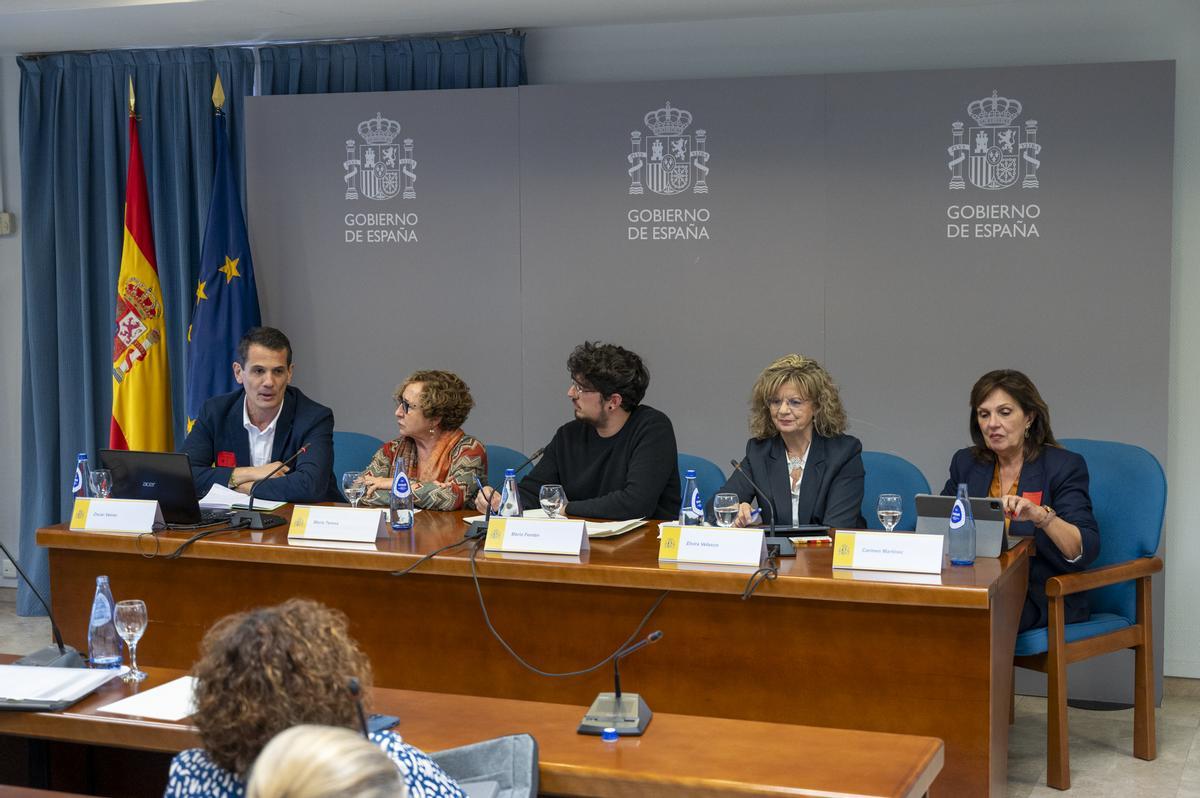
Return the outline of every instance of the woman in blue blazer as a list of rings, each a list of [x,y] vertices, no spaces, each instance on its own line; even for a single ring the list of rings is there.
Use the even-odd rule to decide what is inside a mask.
[[[955,453],[943,495],[954,495],[957,484],[967,484],[969,496],[1001,498],[1003,504],[1008,535],[1032,536],[1036,550],[1031,563],[1028,592],[1019,627],[1021,631],[1048,625],[1045,583],[1050,576],[1084,570],[1098,557],[1100,544],[1098,526],[1091,509],[1087,464],[1080,455],[1061,448],[1052,434],[1048,407],[1029,377],[1016,370],[996,370],[983,375],[972,388],[969,428],[974,445]],[[1065,596],[1066,623],[1085,621],[1089,614],[1086,593]]]
[[[864,492],[864,469],[861,457],[861,442],[845,433],[847,422],[837,387],[826,370],[814,360],[794,353],[775,360],[761,373],[751,392],[750,435],[741,467],[751,479],[736,469],[720,492],[738,494],[740,505],[734,526],[747,526],[753,522],[751,502],[758,496],[750,480],[767,493],[770,505],[776,513],[775,524],[780,527],[809,524],[861,528],[865,525],[860,513]],[[763,508],[763,521],[770,521],[768,508]]]

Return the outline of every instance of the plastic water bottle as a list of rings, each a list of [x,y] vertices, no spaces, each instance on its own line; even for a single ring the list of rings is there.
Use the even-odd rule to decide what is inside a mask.
[[[86,452],[80,452],[77,456],[77,464],[73,480],[72,493],[77,498],[86,498],[89,494],[89,471],[88,458]]]
[[[393,530],[399,531],[411,529],[413,525],[414,507],[413,496],[410,482],[406,474],[404,459],[397,456],[395,463],[395,470],[390,497],[390,523]]]
[[[505,470],[500,506],[497,514],[503,517],[520,517],[522,513],[519,491],[517,487],[515,470],[510,468]]]
[[[696,480],[696,473],[694,469],[688,469],[685,473],[685,480],[683,488],[679,520],[679,525],[702,525],[704,521],[704,508],[703,503]]]
[[[88,648],[91,668],[119,668],[122,664],[121,642],[114,621],[114,604],[107,575],[96,576],[96,588],[88,631]]]
[[[957,485],[956,500],[951,512],[948,532],[949,538],[949,549],[951,564],[957,566],[973,565],[976,557],[976,528],[971,509],[966,484],[961,483]]]

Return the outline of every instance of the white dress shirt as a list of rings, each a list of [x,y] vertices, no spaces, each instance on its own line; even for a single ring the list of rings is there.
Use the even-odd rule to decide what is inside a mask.
[[[243,402],[243,423],[248,435],[248,440],[252,466],[260,466],[271,461],[276,425],[283,406],[282,402],[275,416],[264,430],[260,430],[250,419],[244,399]]]

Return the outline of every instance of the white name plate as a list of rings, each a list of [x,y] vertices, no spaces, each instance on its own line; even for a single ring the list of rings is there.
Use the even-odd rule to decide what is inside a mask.
[[[100,499],[76,498],[71,517],[70,529],[74,531],[107,531],[141,533],[152,532],[155,524],[164,524],[163,517],[157,501],[152,500]]]
[[[584,521],[580,519],[547,519],[504,517],[492,517],[489,522],[485,545],[485,552],[519,552],[549,554],[579,555],[590,547]]]
[[[386,537],[388,529],[383,509],[374,509],[322,506],[307,506],[299,505],[294,508],[288,534],[289,540],[305,541],[312,540],[365,543],[373,543],[379,537]]]
[[[766,554],[764,532],[760,529],[728,528],[689,525],[665,524],[660,527],[660,541],[659,560],[669,562],[707,564],[760,566]]]
[[[942,569],[943,535],[836,530],[832,566],[837,568],[940,574]]]

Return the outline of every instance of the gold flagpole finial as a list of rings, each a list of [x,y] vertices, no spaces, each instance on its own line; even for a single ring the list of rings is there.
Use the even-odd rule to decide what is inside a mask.
[[[135,95],[131,75],[128,79],[129,91],[129,97],[128,101],[129,107],[129,112],[130,116],[135,116]]]
[[[212,101],[217,112],[221,111],[225,103],[225,95],[219,73],[218,73],[215,80],[212,96]]]

